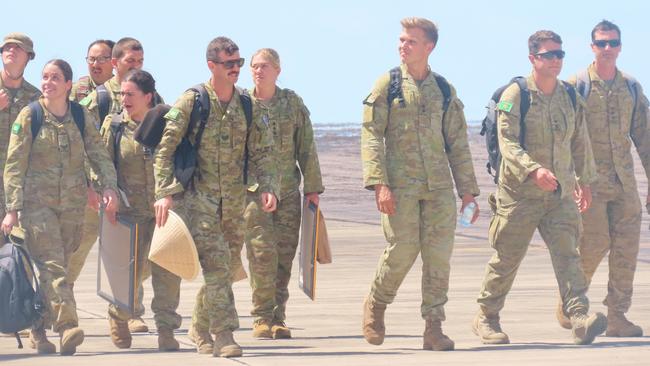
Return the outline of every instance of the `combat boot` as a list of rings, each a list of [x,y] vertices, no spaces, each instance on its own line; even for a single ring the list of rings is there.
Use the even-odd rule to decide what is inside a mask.
[[[76,351],[76,347],[83,343],[84,338],[84,334],[83,330],[78,327],[67,327],[59,332],[60,336],[60,355],[73,355]]]
[[[199,354],[213,354],[213,344],[214,342],[210,333],[206,330],[200,330],[193,324],[188,331],[188,336],[190,340],[194,343]]]
[[[607,325],[606,336],[615,337],[643,337],[643,331],[641,327],[629,321],[622,312],[617,312],[609,310],[607,317]]]
[[[423,349],[426,350],[443,351],[454,350],[454,342],[448,337],[442,333],[441,324],[441,320],[426,320],[425,330],[423,336]]]
[[[500,324],[500,318],[498,314],[490,315],[486,315],[480,310],[474,319],[472,326],[472,329],[475,334],[480,337],[482,343],[487,344],[509,344],[509,337],[502,330]]]
[[[254,322],[253,327],[253,337],[259,339],[269,339],[273,338],[273,334],[271,328],[271,321],[264,319],[259,319]]]
[[[290,339],[291,337],[291,332],[290,330],[283,321],[275,320],[272,325],[271,332],[272,330],[273,339]]]
[[[386,308],[386,304],[378,304],[373,302],[368,298],[366,298],[363,307],[363,316],[362,329],[364,337],[368,343],[375,345],[381,345],[384,340],[385,332],[384,315]]]
[[[145,333],[149,331],[149,328],[141,317],[135,317],[128,320],[128,327],[130,332],[133,333]]]
[[[111,340],[116,347],[122,349],[130,348],[132,343],[132,337],[128,325],[127,321],[115,319],[109,315],[109,323]]]
[[[607,327],[607,319],[603,313],[596,313],[590,316],[583,313],[576,313],[571,316],[572,332],[574,343],[578,345],[587,345],[592,343],[597,335],[603,334]]]
[[[180,347],[178,341],[174,337],[174,333],[172,329],[166,328],[158,328],[158,346],[159,350],[165,352],[169,352],[178,351]]]
[[[556,317],[560,326],[565,329],[572,329],[571,321],[570,320],[565,314],[563,310],[563,304],[561,300],[558,303],[556,311]]]
[[[213,357],[240,357],[243,353],[241,347],[234,340],[233,335],[231,330],[225,330],[215,334],[213,349]]]
[[[29,333],[30,346],[37,351],[38,354],[51,354],[56,353],[56,346],[47,339],[45,329],[41,327],[42,328],[36,329],[32,329]]]

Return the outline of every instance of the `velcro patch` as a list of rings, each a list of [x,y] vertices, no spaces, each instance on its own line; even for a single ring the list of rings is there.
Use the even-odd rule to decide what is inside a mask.
[[[11,130],[13,134],[19,134],[22,128],[22,125],[16,122],[12,125],[12,129]]]
[[[509,112],[510,112],[513,106],[512,102],[502,101],[497,104],[497,109],[502,111]]]
[[[85,107],[88,107],[90,104],[92,100],[91,96],[89,95],[88,95],[79,102],[79,104]]]
[[[165,115],[164,118],[170,120],[177,121],[180,113],[180,110],[176,108],[172,107]]]

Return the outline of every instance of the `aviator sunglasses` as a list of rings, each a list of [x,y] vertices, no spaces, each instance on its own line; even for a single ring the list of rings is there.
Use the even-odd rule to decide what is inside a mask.
[[[614,48],[618,47],[622,44],[621,43],[620,39],[614,39],[610,40],[594,40],[593,43],[596,47],[601,48],[605,48],[608,43],[610,47],[610,48]]]

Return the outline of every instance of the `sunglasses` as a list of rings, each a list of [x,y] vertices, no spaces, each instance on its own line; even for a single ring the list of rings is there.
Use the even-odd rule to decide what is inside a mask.
[[[601,48],[605,48],[609,43],[610,48],[614,48],[618,47],[622,44],[621,43],[620,39],[614,39],[610,40],[594,40],[593,43],[596,47]]]
[[[221,64],[227,69],[231,69],[235,67],[236,66],[241,67],[244,65],[245,59],[243,58],[239,58],[239,59],[224,61],[212,61],[217,64]]]
[[[554,51],[549,51],[542,53],[538,53],[534,55],[535,57],[544,59],[545,60],[551,60],[556,58],[560,60],[562,60],[565,56],[565,51],[561,50],[552,50]]]

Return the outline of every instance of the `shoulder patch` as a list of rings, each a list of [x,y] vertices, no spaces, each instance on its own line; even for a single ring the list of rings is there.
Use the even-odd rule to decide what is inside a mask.
[[[84,97],[80,102],[79,100],[79,104],[85,107],[88,107],[92,100],[92,99],[89,94],[89,96]]]
[[[166,113],[164,117],[165,119],[177,121],[180,113],[180,110],[174,107],[173,107]]]
[[[12,125],[12,126],[11,130],[13,134],[19,134],[22,128],[22,125],[16,122]]]
[[[502,111],[509,112],[510,112],[513,106],[512,102],[502,101],[497,104],[497,109]]]

